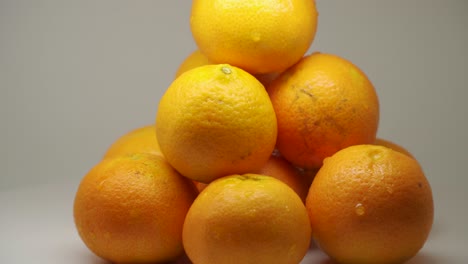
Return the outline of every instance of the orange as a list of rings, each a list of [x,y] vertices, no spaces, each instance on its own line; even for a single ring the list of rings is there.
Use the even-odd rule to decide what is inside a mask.
[[[274,73],[274,72],[272,73],[258,74],[254,74],[254,78],[255,77],[265,86],[263,87],[268,87],[275,79],[276,78],[278,77],[279,73]]]
[[[307,186],[308,186],[307,191],[308,193],[308,190],[315,176],[319,169],[304,169],[299,167],[295,167],[296,170],[303,179],[304,177],[304,180]]]
[[[205,55],[202,54],[199,50],[195,50],[187,57],[184,60],[179,66],[176,72],[175,78],[179,77],[182,73],[183,73],[191,69],[201,66],[205,65],[212,64]]]
[[[196,50],[193,52],[186,58],[184,60],[180,65],[176,73],[176,78],[180,76],[183,73],[194,68],[206,65],[212,64],[205,55],[204,55],[198,50]],[[254,74],[253,76],[262,83],[265,87],[269,85],[278,75],[277,73],[267,73],[263,74]]]
[[[104,159],[94,166],[82,180],[76,193],[74,204],[74,219],[79,235],[88,248],[97,255],[107,260],[117,263],[150,263],[171,260],[183,254],[182,235],[182,229],[185,216],[197,193],[192,183],[172,169],[166,161],[161,156],[144,153],[127,155]]]
[[[209,184],[198,196],[191,207],[186,217],[183,230],[183,242],[186,253],[193,263],[213,264],[244,263],[258,263],[297,264],[302,260],[308,249],[310,242],[310,224],[305,206],[295,192],[284,183],[272,177],[253,174],[234,175],[221,178]]]
[[[309,214],[314,239],[321,249],[339,263],[381,264],[392,263],[402,263],[416,254],[423,246],[430,232],[433,221],[433,201],[431,188],[420,166],[416,160],[406,155],[382,146],[368,145],[355,145],[339,151],[329,158],[325,159],[323,166],[318,172],[310,188],[306,203]]]
[[[220,177],[232,174],[241,174],[256,171],[262,167],[268,159],[274,148],[277,134],[276,116],[270,100],[262,84],[251,75],[241,69],[225,64],[219,65],[207,65],[195,68],[175,79],[160,100],[156,118],[156,131],[161,150],[168,162],[179,172],[190,179],[206,183]]]
[[[141,127],[137,128],[125,134],[112,143],[105,153],[104,158],[127,154],[138,153],[148,153],[153,154],[162,155],[156,136],[155,127],[154,125],[148,125]]]
[[[414,158],[414,156],[406,149],[402,146],[391,141],[385,139],[379,138],[378,137],[374,143],[376,145],[384,146],[407,155],[410,157]]]
[[[190,21],[192,34],[199,49],[211,61],[215,63],[227,63],[241,68],[253,74],[275,72],[281,72],[295,63],[305,54],[313,41],[316,31],[318,14],[316,10],[315,1],[310,0],[203,0],[193,0]]]
[[[296,166],[311,169],[320,167],[324,158],[333,155],[336,151],[352,145],[374,143],[378,127],[379,117],[379,104],[376,92],[372,84],[363,72],[356,66],[350,62],[338,56],[330,54],[315,53],[304,58],[279,76],[267,89],[276,112],[278,124],[278,132],[277,147],[284,157]]]
[[[256,171],[255,173],[259,174],[273,177],[281,181],[286,184],[295,191],[304,203],[311,183],[308,176],[307,176],[302,172],[298,170],[283,158],[279,155],[273,154],[263,166],[260,170]],[[199,182],[193,182],[198,190],[201,191],[206,188],[207,184]]]
[[[208,184],[196,181],[193,181],[194,184],[198,191],[200,192],[204,189],[205,189]]]
[[[279,155],[272,155],[263,167],[258,171],[256,173],[273,177],[285,183],[294,190],[304,203],[310,186],[308,178],[303,175],[293,166],[282,157]]]

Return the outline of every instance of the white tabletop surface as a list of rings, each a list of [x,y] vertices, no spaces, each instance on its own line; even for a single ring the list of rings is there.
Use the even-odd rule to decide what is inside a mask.
[[[72,210],[74,197],[78,182],[73,183],[53,184],[47,184],[31,187],[14,189],[0,192],[0,206],[1,210],[0,225],[0,263],[69,264],[103,264],[107,263],[94,255],[88,250],[80,239],[74,226]],[[443,231],[454,227],[450,227],[448,222],[443,219],[438,219],[433,226],[433,230],[426,244],[419,254],[409,261],[408,264],[462,264],[468,261],[467,238],[461,233]],[[316,248],[312,248],[300,264],[331,264],[330,260]],[[191,263],[183,258],[176,264]]]

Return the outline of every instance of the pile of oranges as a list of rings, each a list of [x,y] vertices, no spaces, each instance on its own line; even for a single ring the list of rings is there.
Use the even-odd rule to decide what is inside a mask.
[[[181,63],[173,81],[160,99],[154,124],[135,129],[115,141],[107,150],[103,158],[83,178],[75,196],[74,217],[79,235],[88,248],[98,256],[116,263],[160,263],[174,260],[185,254],[194,264],[229,263],[261,263],[298,264],[304,258],[312,242],[337,263],[401,263],[413,257],[423,246],[430,232],[433,220],[433,204],[431,188],[416,158],[399,145],[376,137],[379,121],[379,101],[373,85],[363,71],[349,61],[337,55],[317,52],[306,54],[315,37],[318,15],[314,0],[193,0],[190,23],[193,36],[198,48]]]

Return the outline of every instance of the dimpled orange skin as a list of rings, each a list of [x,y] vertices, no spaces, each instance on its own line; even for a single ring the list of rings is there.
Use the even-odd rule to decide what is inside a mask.
[[[295,63],[305,54],[314,39],[316,31],[318,14],[313,0],[200,0],[192,1],[191,19],[190,21],[192,34],[200,50],[214,63],[227,63],[241,68],[253,74],[276,72],[281,72]]]
[[[372,84],[361,70],[350,62],[338,56],[331,54],[315,53],[304,58],[279,76],[267,89],[276,112],[278,125],[278,132],[277,147],[284,157],[296,166],[308,169],[320,168],[324,158],[333,155],[336,151],[352,145],[361,144],[371,144],[375,142],[379,119],[379,104],[376,92]]]
[[[272,177],[252,174],[223,177],[209,184],[199,195],[188,212],[184,225],[183,234],[184,248],[191,261],[195,264],[261,263],[296,264],[302,260],[308,249],[310,242],[310,225],[305,207],[295,192],[285,184]]]
[[[198,193],[192,183],[172,169],[161,156],[142,153],[127,155],[104,159],[94,166],[82,180],[76,194],[74,204],[74,218],[76,227],[81,238],[88,248],[98,256],[115,263],[151,263],[171,260],[183,254],[182,235],[182,228],[186,213]]]
[[[137,128],[123,135],[113,142],[106,152],[104,158],[112,157],[120,155],[130,154],[135,153],[146,153],[158,155],[162,155],[156,136],[155,125],[148,125],[141,127]]]
[[[193,180],[208,183],[217,178],[232,174],[241,174],[256,171],[262,167],[268,159],[274,148],[277,134],[276,118],[273,107],[263,85],[251,75],[241,69],[225,64],[220,65],[207,65],[195,68],[186,72],[176,79],[166,91],[160,101],[156,118],[156,131],[161,150],[167,161],[178,171],[183,175]]]
[[[357,145],[341,150],[331,157],[326,159],[323,166],[318,172],[310,188],[306,203],[309,214],[314,239],[320,247],[333,259],[340,263],[374,264],[401,263],[413,257],[423,246],[430,232],[433,221],[433,201],[431,188],[420,166],[416,160],[406,155],[382,146],[368,145]]]

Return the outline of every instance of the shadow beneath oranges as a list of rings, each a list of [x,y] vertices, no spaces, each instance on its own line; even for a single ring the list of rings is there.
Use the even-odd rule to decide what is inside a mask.
[[[82,263],[93,264],[112,264],[112,263],[108,261],[98,257],[94,255],[87,255],[86,258],[87,260]]]
[[[437,220],[439,219],[434,219],[434,220],[431,231],[430,231],[429,235],[428,240],[433,239],[435,238],[433,237],[438,237],[446,232],[447,232],[448,227],[449,226],[439,221]]]
[[[434,256],[427,253],[418,253],[418,254],[409,260],[404,263],[407,264],[439,264],[444,262],[440,259]],[[319,262],[317,263],[321,264],[340,264],[327,257],[326,257]]]
[[[93,264],[113,264],[112,262],[99,257],[94,255],[89,255],[87,256],[89,261],[84,263]]]
[[[102,258],[99,257],[94,254],[83,245],[78,246],[74,245],[67,245],[65,243],[61,249],[62,254],[67,256],[64,258],[78,259],[80,263],[93,264],[112,264],[111,262],[107,261]],[[63,262],[61,263],[65,263],[67,262]]]
[[[192,264],[192,263],[186,254],[183,254],[183,255],[176,259],[176,260],[169,262],[163,263],[166,264]]]
[[[112,264],[111,262],[101,259],[95,259],[90,262],[88,263],[93,264]]]
[[[331,259],[329,258],[328,258],[323,260],[319,263],[322,264],[339,264],[335,262]]]
[[[103,259],[96,256],[90,253],[81,256],[82,260],[83,258],[83,263],[92,264],[114,264],[114,263]],[[151,263],[154,264],[193,264],[185,254],[175,260],[167,262],[161,262]]]
[[[407,264],[435,264],[444,263],[444,260],[440,259],[437,257],[427,252],[419,252],[418,254],[411,259],[404,263]]]
[[[431,255],[426,252],[420,252],[415,256],[411,259],[404,263],[407,264],[439,264],[444,262],[435,256]],[[318,259],[316,258],[310,260],[310,262],[306,260],[306,262],[301,262],[301,264],[340,264],[325,256],[320,256]],[[113,264],[105,260],[99,258],[90,254],[86,256],[87,260],[85,263],[92,264]],[[161,264],[193,264],[185,254],[175,260],[170,262],[158,263]],[[319,249],[315,248],[310,250],[315,250],[320,251]]]

